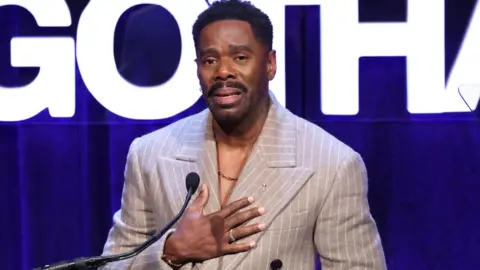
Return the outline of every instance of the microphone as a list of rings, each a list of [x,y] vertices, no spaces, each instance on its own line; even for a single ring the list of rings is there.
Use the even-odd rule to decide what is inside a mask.
[[[273,270],[280,270],[282,268],[283,264],[281,260],[279,259],[275,259],[271,261],[270,265],[270,269]]]
[[[62,262],[52,265],[46,265],[40,268],[36,268],[33,270],[80,270],[96,268],[100,267],[112,262],[128,259],[137,255],[157,241],[178,221],[183,214],[192,196],[198,188],[201,179],[197,173],[191,172],[186,177],[186,182],[187,194],[186,199],[180,211],[162,230],[158,232],[145,242],[131,251],[116,255],[100,256],[85,258],[81,258],[67,262]]]

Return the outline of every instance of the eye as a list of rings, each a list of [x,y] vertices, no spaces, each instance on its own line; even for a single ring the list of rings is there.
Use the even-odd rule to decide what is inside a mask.
[[[209,65],[213,65],[216,61],[215,59],[211,58],[207,58],[203,60],[203,64],[208,66]]]
[[[248,57],[244,55],[239,55],[235,57],[236,60],[242,62],[246,62],[244,61],[248,60]]]

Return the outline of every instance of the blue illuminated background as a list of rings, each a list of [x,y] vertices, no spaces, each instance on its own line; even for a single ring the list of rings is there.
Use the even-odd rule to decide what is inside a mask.
[[[369,200],[381,234],[389,268],[394,270],[479,269],[480,238],[480,125],[472,113],[455,113],[436,115],[410,115],[406,109],[406,62],[404,57],[364,57],[360,59],[360,113],[355,116],[325,116],[319,108],[320,92],[320,13],[318,7],[308,6],[301,7],[289,6],[286,10],[286,70],[287,108],[296,114],[314,122],[350,145],[362,155],[369,170],[370,181]],[[206,108],[202,100],[187,110],[170,119],[158,121],[135,121],[121,118],[108,112],[91,96],[78,75],[76,94],[76,115],[70,119],[51,119],[47,111],[27,121],[12,123],[0,123],[0,225],[0,255],[1,269],[28,269],[52,262],[100,254],[110,226],[113,212],[119,209],[126,155],[129,145],[134,138]],[[125,78],[136,85],[154,85],[167,81],[174,72],[180,56],[180,35],[174,18],[162,7],[137,6],[123,15],[116,29],[115,52],[118,68]],[[11,68],[10,63],[10,39],[14,36],[75,36],[78,19],[88,0],[67,1],[73,18],[73,26],[65,28],[40,28],[25,9],[12,6],[0,7],[0,84],[6,86],[27,85],[38,73],[38,68]],[[445,75],[449,75],[475,4],[475,0],[446,0],[446,64]],[[360,21],[369,22],[406,21],[406,0],[360,0]]]

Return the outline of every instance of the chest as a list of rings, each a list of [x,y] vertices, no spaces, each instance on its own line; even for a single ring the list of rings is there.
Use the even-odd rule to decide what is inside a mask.
[[[239,180],[241,180],[240,178],[251,153],[251,149],[246,149],[230,150],[219,148],[217,156],[217,163],[218,189],[220,200],[220,204],[222,207],[228,204],[229,199]]]

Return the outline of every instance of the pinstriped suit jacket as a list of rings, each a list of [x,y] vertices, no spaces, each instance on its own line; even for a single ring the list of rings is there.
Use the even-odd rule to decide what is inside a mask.
[[[272,259],[282,259],[284,269],[315,269],[315,250],[320,254],[322,268],[326,270],[361,269],[386,269],[385,259],[376,225],[370,214],[367,198],[367,173],[361,157],[350,148],[319,127],[296,116],[280,105],[271,94],[273,103],[260,136],[231,196],[230,202],[252,194],[256,198],[255,205],[266,207],[266,214],[250,222],[264,221],[267,230],[248,238],[257,242],[257,247],[248,252],[216,258],[197,265],[187,264],[180,269],[268,269]],[[164,226],[179,211],[186,196],[185,177],[190,172],[197,172],[210,189],[210,197],[205,210],[209,213],[219,210],[218,180],[216,166],[216,148],[211,127],[211,114],[206,110],[200,113],[183,119],[164,128],[134,140],[128,153],[122,207],[114,216],[114,223],[104,248],[104,254],[124,252],[142,243],[153,233]],[[161,260],[165,236],[135,258],[107,265],[104,269],[172,269]]]

